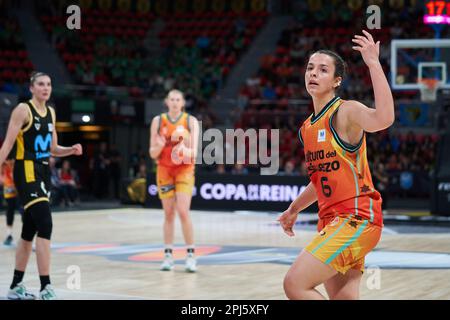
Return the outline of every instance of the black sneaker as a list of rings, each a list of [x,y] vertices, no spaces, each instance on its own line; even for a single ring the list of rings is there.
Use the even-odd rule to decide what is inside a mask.
[[[8,235],[3,244],[6,246],[11,246],[13,243],[13,239],[12,235]]]

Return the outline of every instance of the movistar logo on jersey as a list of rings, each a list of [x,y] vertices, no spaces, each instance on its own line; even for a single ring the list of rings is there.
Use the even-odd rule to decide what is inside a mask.
[[[49,132],[45,137],[45,138],[41,135],[37,135],[35,139],[34,146],[36,157],[36,159],[38,159],[50,157],[50,148],[52,140],[52,136]]]
[[[325,129],[322,129],[318,131],[318,138],[317,142],[322,142],[326,141],[326,133]]]

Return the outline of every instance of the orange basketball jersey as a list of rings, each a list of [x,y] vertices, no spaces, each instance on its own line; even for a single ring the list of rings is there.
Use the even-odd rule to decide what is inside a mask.
[[[175,164],[172,160],[172,150],[174,146],[179,142],[175,141],[172,141],[172,136],[176,130],[181,130],[181,129],[190,131],[189,124],[189,113],[182,112],[178,118],[173,121],[169,117],[167,113],[160,114],[159,128],[158,126],[158,133],[166,138],[166,144],[161,153],[158,159],[158,165],[169,167],[189,166],[193,166],[195,164]]]
[[[334,116],[344,101],[338,97],[334,97],[317,115],[313,114],[304,122],[299,131],[299,138],[304,146],[305,158],[309,176],[316,190],[318,199],[319,217],[322,221],[327,221],[336,216],[350,213],[368,220],[376,225],[382,226],[381,196],[379,192],[374,189],[366,154],[366,143],[365,132],[358,145],[352,146],[340,139],[332,123]]]
[[[17,192],[15,186],[13,176],[13,165],[7,162],[6,162],[2,164],[3,184],[3,189],[4,197],[5,199],[17,197]]]

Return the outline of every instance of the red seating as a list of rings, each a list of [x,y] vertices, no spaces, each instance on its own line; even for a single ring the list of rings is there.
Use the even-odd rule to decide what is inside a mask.
[[[28,76],[33,69],[33,65],[29,58],[22,39],[19,37],[14,40],[10,46],[6,41],[6,50],[0,50],[0,83],[10,82],[18,84],[21,84],[27,81]],[[11,18],[2,17],[0,21],[0,29],[7,31],[6,35],[20,33],[19,25],[17,21]],[[17,43],[17,39],[19,39],[19,44]]]

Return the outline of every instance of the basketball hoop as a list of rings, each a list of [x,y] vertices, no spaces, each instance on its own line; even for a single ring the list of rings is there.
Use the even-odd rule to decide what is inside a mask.
[[[424,78],[419,80],[420,84],[421,100],[424,102],[435,102],[437,97],[437,90],[439,87],[440,80],[433,78]]]

